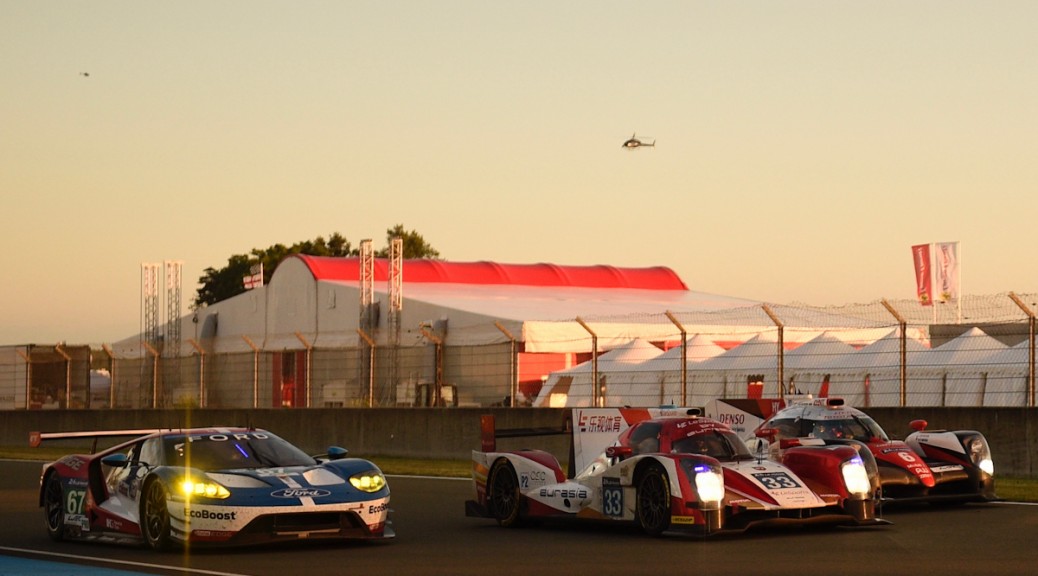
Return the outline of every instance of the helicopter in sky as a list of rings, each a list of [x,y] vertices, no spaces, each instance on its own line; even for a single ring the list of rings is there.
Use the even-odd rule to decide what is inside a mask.
[[[632,137],[623,142],[622,147],[628,149],[632,149],[642,147],[655,147],[655,140],[648,142],[642,140],[637,137],[635,132]]]

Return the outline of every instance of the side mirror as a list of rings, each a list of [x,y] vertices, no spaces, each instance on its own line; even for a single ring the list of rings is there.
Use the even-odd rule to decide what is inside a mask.
[[[616,458],[624,459],[630,457],[633,453],[632,448],[624,446],[611,446],[606,449],[606,456],[611,459]]]
[[[115,453],[104,457],[101,461],[104,465],[117,468],[122,468],[128,466],[130,462],[126,454],[122,453]]]
[[[341,459],[346,458],[348,454],[348,450],[344,448],[336,446],[332,446],[327,449],[327,455],[328,459],[333,461]]]
[[[925,430],[928,425],[927,421],[922,419],[918,419],[910,422],[910,427],[916,431],[921,432]]]

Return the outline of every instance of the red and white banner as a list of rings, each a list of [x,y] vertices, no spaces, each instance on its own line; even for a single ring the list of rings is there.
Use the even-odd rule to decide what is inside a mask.
[[[933,276],[931,266],[930,244],[921,244],[912,246],[912,252],[916,279],[917,291],[917,297],[921,305],[925,306],[929,306],[933,303],[932,280]]]
[[[946,303],[959,297],[960,287],[960,280],[958,254],[958,242],[935,243],[935,265],[934,270],[936,294],[937,301]]]

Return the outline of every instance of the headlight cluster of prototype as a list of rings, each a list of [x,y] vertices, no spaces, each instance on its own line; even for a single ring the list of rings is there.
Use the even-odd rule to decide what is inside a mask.
[[[180,490],[183,495],[189,498],[194,497],[202,497],[216,499],[224,499],[230,497],[230,493],[224,486],[210,480],[198,480],[188,477],[180,481]]]
[[[386,481],[383,475],[376,471],[372,470],[366,472],[355,474],[349,479],[351,485],[355,488],[364,492],[374,493],[379,491],[386,485]]]
[[[841,466],[841,471],[845,485],[849,493],[862,496],[867,496],[871,490],[871,484],[866,467],[860,457],[856,456],[844,462]]]
[[[690,478],[693,482],[697,493],[701,502],[717,503],[723,500],[725,493],[722,470],[703,463],[697,463],[690,461],[686,461],[685,466]]]
[[[978,467],[989,475],[993,475],[994,471],[990,450],[985,440],[979,436],[974,436],[967,439],[964,443],[971,459]]]

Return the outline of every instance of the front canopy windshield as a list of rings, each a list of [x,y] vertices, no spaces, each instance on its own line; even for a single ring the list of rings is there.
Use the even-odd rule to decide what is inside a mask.
[[[747,447],[733,432],[727,431],[711,430],[677,440],[672,443],[672,453],[681,453],[700,454],[712,457],[722,461],[744,460],[753,458]]]
[[[164,439],[167,465],[212,470],[301,466],[316,465],[316,460],[281,438],[268,432],[260,431],[169,436]]]
[[[836,420],[825,420],[805,421],[805,436],[824,439],[835,439],[858,440],[866,442],[873,438],[878,438],[884,441],[888,440],[884,431],[874,420],[866,416],[857,416],[849,418]]]

